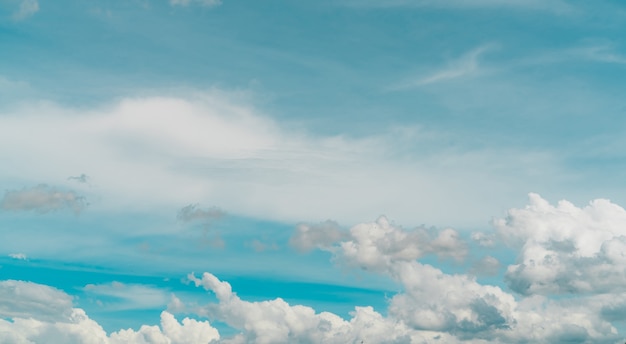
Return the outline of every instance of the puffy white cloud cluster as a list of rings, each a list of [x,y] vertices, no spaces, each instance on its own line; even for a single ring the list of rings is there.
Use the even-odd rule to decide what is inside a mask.
[[[370,270],[379,270],[388,267],[393,261],[411,261],[428,254],[434,254],[440,257],[451,257],[458,260],[463,259],[467,253],[467,247],[454,229],[445,229],[438,232],[434,235],[424,228],[417,228],[410,230],[405,230],[392,224],[384,217],[380,217],[376,222],[359,224],[353,227],[347,232],[342,231],[336,223],[329,221],[316,225],[299,225],[289,243],[296,248],[303,251],[318,248],[334,252],[341,252],[340,257],[350,264]]]
[[[359,224],[346,231],[329,222],[318,226],[299,226],[290,244],[302,250],[317,248],[331,252],[336,262],[385,275],[398,283],[403,289],[390,298],[386,316],[368,306],[355,308],[349,319],[301,305],[291,305],[281,298],[252,302],[241,299],[228,283],[207,272],[200,277],[190,274],[188,279],[216,296],[218,301],[201,306],[185,302],[173,295],[167,311],[162,312],[160,326],[143,325],[139,330],[127,329],[108,334],[81,309],[73,308],[71,297],[59,290],[34,283],[8,280],[0,283],[0,343],[50,342],[77,343],[358,343],[578,343],[616,343],[623,340],[613,323],[626,317],[626,293],[621,286],[623,275],[622,224],[626,218],[626,211],[608,201],[596,200],[583,209],[565,201],[554,207],[537,195],[531,195],[531,202],[525,209],[511,209],[507,218],[495,222],[499,238],[520,249],[519,262],[508,267],[506,277],[512,288],[521,292],[516,296],[497,286],[481,284],[470,274],[450,274],[418,260],[428,253],[462,259],[468,248],[455,231],[448,229],[437,232],[423,229],[405,230],[392,224],[383,217],[374,222]],[[126,298],[131,293],[147,294],[135,304],[152,306],[166,302],[164,293],[144,286],[113,283],[84,287],[91,294]],[[226,323],[238,333],[225,339],[210,322],[185,318],[180,324],[171,312],[183,311]],[[497,269],[500,265],[497,259],[488,256],[475,265],[474,269]],[[573,292],[574,297],[550,298],[552,292]]]
[[[371,307],[356,307],[350,320],[346,320],[332,313],[326,312],[316,313],[313,308],[300,305],[290,305],[281,298],[259,302],[249,302],[241,299],[233,292],[229,283],[221,281],[215,276],[205,272],[200,279],[190,273],[189,279],[217,296],[219,303],[206,305],[197,311],[209,317],[214,317],[243,332],[239,335],[226,341],[230,343],[362,343],[414,343],[430,342],[438,339],[446,343],[453,343],[457,340],[449,334],[426,331],[418,331],[395,319],[383,317]]]
[[[603,199],[594,200],[584,207],[580,208],[567,201],[560,201],[555,207],[535,193],[530,195],[530,204],[522,209],[510,209],[506,218],[495,221],[495,226],[500,236],[510,245],[520,249],[517,263],[507,268],[506,278],[509,288],[524,295],[537,294],[591,293],[626,292],[626,211],[619,206]]]
[[[518,299],[497,286],[483,285],[470,275],[460,274],[447,274],[432,266],[420,263],[418,259],[428,253],[460,257],[465,256],[465,245],[453,230],[446,230],[427,238],[422,230],[406,231],[392,225],[383,217],[373,223],[365,223],[353,226],[343,240],[331,246],[321,247],[332,252],[336,261],[387,275],[400,284],[404,289],[389,300],[388,318],[421,333],[425,331],[448,334],[459,340],[474,342],[483,340],[492,343],[558,343],[575,342],[614,343],[619,337],[607,314],[622,314],[622,308],[611,303],[607,297],[572,301],[568,300],[556,301],[543,296],[537,296]],[[485,257],[477,268],[496,270],[500,263],[493,257]],[[295,236],[302,237],[302,230],[297,228]],[[475,240],[485,239],[475,235]]]
[[[137,332],[131,329],[114,332],[109,336],[97,322],[89,318],[83,310],[78,308],[73,308],[71,297],[62,291],[45,285],[21,281],[8,280],[0,282],[0,343],[20,344],[25,343],[110,344],[146,343],[165,344],[174,343],[187,344],[208,343],[219,340],[219,332],[207,322],[186,318],[180,324],[173,315],[166,311],[161,312],[161,327],[144,325]]]

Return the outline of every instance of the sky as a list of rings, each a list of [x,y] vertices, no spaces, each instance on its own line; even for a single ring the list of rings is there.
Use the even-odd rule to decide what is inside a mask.
[[[626,4],[612,0],[325,0],[311,1],[161,0],[0,0],[0,343],[623,343],[626,339],[626,158],[626,47]]]

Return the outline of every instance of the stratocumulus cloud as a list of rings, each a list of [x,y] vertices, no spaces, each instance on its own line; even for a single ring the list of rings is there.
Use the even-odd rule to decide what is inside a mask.
[[[472,275],[479,270],[492,276],[500,265],[497,259],[487,256],[467,273],[447,273],[421,260],[429,254],[465,260],[467,253],[456,256],[449,252],[464,252],[468,247],[452,229],[404,229],[391,223],[384,216],[373,222],[358,224],[345,231],[332,223],[295,228],[293,244],[328,251],[336,264],[386,276],[400,286],[401,290],[388,299],[387,316],[368,306],[356,306],[347,319],[331,312],[317,310],[309,306],[290,303],[281,298],[250,302],[238,296],[231,284],[208,272],[201,275],[189,274],[187,280],[215,296],[216,301],[201,304],[150,286],[132,285],[117,282],[87,286],[83,289],[93,295],[120,298],[133,309],[168,305],[168,310],[161,313],[161,326],[145,325],[136,330],[131,329],[114,331],[108,334],[81,309],[73,307],[71,295],[44,285],[10,280],[0,282],[0,316],[11,321],[0,320],[0,340],[11,341],[41,339],[44,333],[52,338],[72,338],[78,342],[131,343],[179,342],[184,343],[341,343],[366,341],[370,343],[411,343],[434,342],[457,343],[566,343],[573,342],[614,343],[621,338],[613,324],[626,309],[626,295],[614,247],[626,221],[623,208],[604,200],[596,200],[581,209],[564,200],[555,207],[536,194],[530,194],[530,205],[522,209],[511,209],[506,218],[494,222],[500,240],[513,249],[520,249],[518,261],[507,267],[506,281],[514,281],[509,290],[480,282]],[[224,336],[211,324],[216,321],[224,323],[236,331],[234,335]],[[171,312],[185,312],[208,320],[183,319],[182,325]],[[539,255],[536,264],[529,260],[538,245],[554,259]],[[550,299],[548,294],[569,291],[575,299]],[[606,274],[607,265],[614,265],[610,279],[593,281],[597,274]],[[543,265],[547,263],[557,276],[533,273]],[[522,265],[531,267],[530,273],[523,275],[516,274]],[[575,270],[571,275],[558,275],[567,269]],[[302,236],[309,231],[317,232],[311,236]],[[527,289],[516,289],[523,282]],[[586,288],[575,289],[581,282]]]

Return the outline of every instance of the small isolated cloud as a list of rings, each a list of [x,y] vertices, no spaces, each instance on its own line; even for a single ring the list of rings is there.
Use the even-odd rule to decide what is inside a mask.
[[[39,4],[37,0],[22,0],[20,3],[18,10],[13,14],[13,18],[16,20],[21,20],[31,16],[38,11],[39,11]]]
[[[18,260],[26,260],[28,259],[26,254],[22,253],[12,253],[8,255],[10,258]]]
[[[472,76],[478,74],[480,71],[479,58],[485,53],[495,47],[491,44],[487,44],[478,47],[465,54],[456,60],[451,62],[444,68],[431,74],[404,83],[396,87],[396,89],[405,89],[439,83]]]
[[[170,5],[175,6],[188,6],[194,4],[199,5],[205,7],[214,7],[218,6],[222,4],[222,0],[170,0]]]
[[[212,207],[204,209],[200,208],[198,204],[192,204],[184,207],[178,212],[177,219],[183,222],[195,222],[193,221],[205,222],[215,220],[220,218],[225,215],[225,212],[216,207]]]
[[[11,211],[34,211],[40,213],[46,213],[63,209],[70,209],[79,214],[88,204],[83,196],[78,195],[72,191],[62,191],[50,186],[43,184],[30,188],[25,188],[21,190],[16,190],[6,191],[4,196],[0,201],[0,209]]]
[[[90,177],[84,173],[78,176],[71,176],[66,179],[70,181],[75,181],[81,183],[86,183],[89,181]]]

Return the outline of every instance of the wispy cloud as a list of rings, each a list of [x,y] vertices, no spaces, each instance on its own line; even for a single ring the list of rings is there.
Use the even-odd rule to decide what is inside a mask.
[[[473,8],[477,9],[484,8],[512,8],[548,11],[559,13],[570,12],[574,8],[564,0],[470,0],[346,0],[345,3],[351,6],[360,7],[429,7],[447,9],[464,9]]]
[[[391,88],[396,90],[405,89],[443,82],[474,76],[480,73],[481,69],[479,61],[480,57],[489,51],[494,49],[495,45],[493,44],[487,44],[478,47],[468,52],[459,58],[448,63],[447,66],[431,74],[425,75],[412,80],[403,82]]]
[[[218,6],[222,4],[222,0],[170,0],[170,5],[175,6],[187,6],[195,4],[198,5],[205,7],[214,7]]]
[[[13,14],[13,18],[16,20],[22,20],[33,15],[34,14],[39,11],[39,4],[37,0],[22,0],[20,3],[18,10]]]

